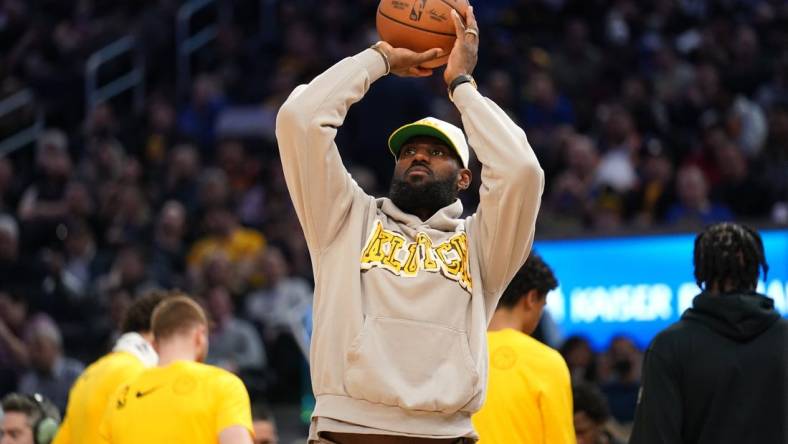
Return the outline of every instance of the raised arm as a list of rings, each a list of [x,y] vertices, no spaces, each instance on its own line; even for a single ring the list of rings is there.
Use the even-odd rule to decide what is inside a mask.
[[[536,218],[538,213],[544,186],[544,174],[523,130],[516,125],[494,102],[484,97],[469,83],[462,83],[453,90],[452,99],[462,116],[463,123],[469,142],[482,166],[481,179],[480,202],[469,226],[475,247],[480,250],[482,280],[484,287],[488,318],[492,315],[500,295],[516,272],[526,260],[532,245]],[[453,13],[457,34],[457,41],[448,62],[444,77],[448,85],[463,74],[471,74],[476,63],[479,37],[478,29],[471,6],[467,13],[467,28],[457,14]]]
[[[343,123],[350,106],[362,98],[373,82],[390,71],[397,75],[414,77],[430,75],[432,71],[417,67],[422,63],[440,56],[440,51],[436,49],[417,54],[406,49],[394,48],[384,42],[375,49],[369,49],[339,62],[307,84],[298,86],[291,94],[278,113],[276,125],[276,134],[288,188],[310,249],[320,251],[331,241],[346,217],[356,196],[362,196],[363,192],[350,177],[344,167],[334,140],[338,129]]]

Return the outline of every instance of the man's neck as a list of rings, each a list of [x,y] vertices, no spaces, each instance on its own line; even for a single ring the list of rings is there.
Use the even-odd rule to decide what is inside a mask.
[[[504,308],[496,310],[488,327],[488,331],[497,331],[509,328],[522,332],[523,330],[524,324],[523,320],[512,311]]]
[[[414,215],[416,215],[422,221],[426,221],[436,213],[437,211],[425,209],[418,209],[414,211]]]
[[[186,344],[185,341],[176,338],[172,340],[159,345],[158,349],[159,359],[158,366],[163,367],[177,361],[197,361],[197,352],[191,344]]]

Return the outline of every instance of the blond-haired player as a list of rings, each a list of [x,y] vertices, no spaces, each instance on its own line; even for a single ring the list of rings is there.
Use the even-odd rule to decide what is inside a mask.
[[[122,384],[130,382],[147,368],[155,366],[158,361],[158,357],[151,344],[153,340],[150,321],[152,313],[158,304],[171,294],[155,290],[139,298],[130,306],[125,315],[122,324],[123,333],[117,341],[112,351],[89,366],[80,376],[71,389],[65,418],[52,444],[69,444],[73,443],[92,444],[99,442],[98,431],[108,400]]]
[[[122,387],[110,401],[99,431],[103,442],[116,444],[173,443],[180,442],[194,444],[252,444],[252,423],[249,396],[241,380],[236,376],[220,368],[202,364],[208,350],[208,323],[202,308],[187,296],[177,296],[162,302],[153,313],[152,322],[155,345],[159,355],[159,366],[145,371],[131,383]]]

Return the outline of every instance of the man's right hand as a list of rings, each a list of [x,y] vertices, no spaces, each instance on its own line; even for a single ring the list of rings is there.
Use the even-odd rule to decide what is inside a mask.
[[[404,48],[394,48],[388,43],[383,41],[378,44],[377,48],[385,54],[388,59],[390,67],[390,72],[401,77],[425,77],[429,76],[433,73],[433,69],[425,68],[420,65],[443,56],[445,52],[439,48],[434,48],[424,52],[420,53]]]

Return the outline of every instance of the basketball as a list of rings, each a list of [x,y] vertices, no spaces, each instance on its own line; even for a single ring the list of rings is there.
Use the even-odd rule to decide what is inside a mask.
[[[466,8],[469,4],[468,0],[381,0],[376,15],[376,26],[381,39],[396,47],[403,47],[417,52],[421,52],[434,48],[442,48],[446,55],[436,60],[426,63],[423,67],[432,68],[438,67],[446,63],[456,38],[454,23],[451,17],[451,10],[455,9],[464,20]]]

